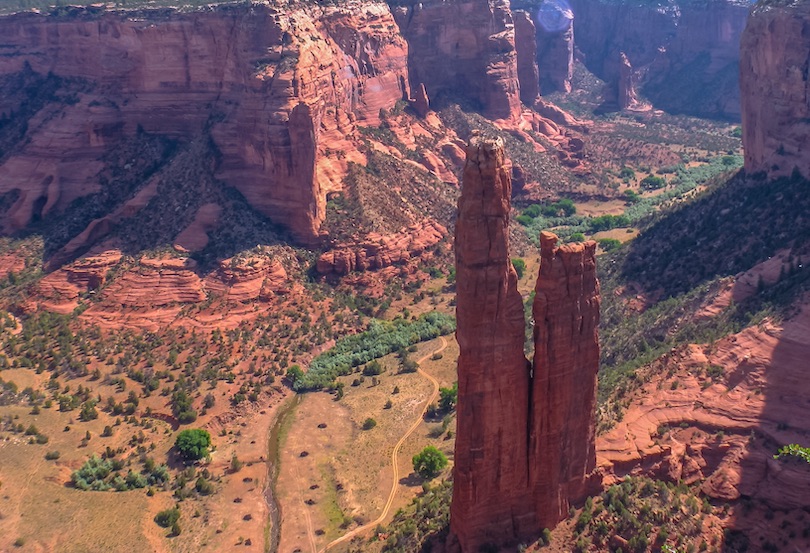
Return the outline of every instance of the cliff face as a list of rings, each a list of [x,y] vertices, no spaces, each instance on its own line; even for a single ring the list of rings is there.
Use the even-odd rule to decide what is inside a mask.
[[[535,355],[532,388],[532,401],[530,445],[530,484],[533,490],[540,527],[551,528],[566,517],[571,503],[587,496],[586,484],[595,466],[595,432],[593,418],[596,396],[596,379],[599,363],[598,327],[600,308],[599,285],[596,276],[595,241],[557,246],[558,237],[544,231],[541,235],[541,262],[533,306]]]
[[[493,119],[516,119],[520,112],[520,96],[515,45],[515,33],[508,0],[466,0],[454,2],[429,1],[395,9],[394,14],[408,45],[410,80],[412,89],[423,82],[432,101],[447,95],[464,96],[481,107],[482,113]]]
[[[515,29],[515,41],[517,57],[517,67],[520,89],[520,99],[525,105],[532,106],[540,93],[540,80],[537,59],[537,49],[536,28],[530,14],[525,11],[518,10],[513,13]]]
[[[553,527],[566,515],[570,502],[581,500],[595,463],[593,410],[599,354],[597,330],[599,315],[599,288],[595,277],[595,242],[556,247],[556,235],[543,235],[541,266],[534,307],[536,352],[533,373],[523,351],[525,323],[516,275],[510,261],[508,239],[511,184],[501,141],[474,138],[468,147],[456,229],[457,333],[460,350],[458,364],[459,387],[453,497],[451,508],[451,535],[463,551],[478,551],[481,545],[507,545],[537,534],[545,527]]]
[[[0,195],[16,198],[5,219],[5,231],[17,229],[38,218],[57,212],[77,198],[99,190],[100,158],[113,146],[142,130],[184,141],[209,132],[222,156],[215,176],[236,187],[254,207],[290,229],[300,241],[313,242],[324,216],[325,193],[338,187],[348,161],[360,155],[354,150],[343,160],[327,159],[323,151],[345,146],[356,121],[377,125],[379,109],[391,107],[405,93],[401,86],[407,75],[407,47],[386,5],[370,3],[358,9],[306,8],[281,13],[270,6],[232,7],[183,14],[165,9],[141,13],[75,9],[66,16],[20,15],[0,18],[0,35],[4,36],[0,61],[0,78],[51,73],[73,84],[70,100],[41,110],[29,117],[24,145],[0,159]],[[19,112],[25,97],[1,100],[0,113]]]
[[[740,76],[742,103],[743,140],[745,153],[745,169],[749,172],[766,171],[770,176],[790,175],[795,167],[805,176],[810,176],[810,154],[806,151],[810,132],[807,122],[810,112],[808,101],[808,60],[810,56],[810,2],[803,1],[788,5],[755,8],[742,37]]]
[[[536,37],[537,47],[537,59],[540,72],[541,89],[546,93],[557,91],[570,92],[573,73],[574,52],[575,46],[573,11],[560,9],[555,18],[557,26],[546,29],[542,24],[538,24]]]
[[[748,16],[750,4],[747,0],[726,0],[702,3],[673,0],[649,4],[580,0],[572,0],[577,48],[583,53],[585,63],[590,70],[608,83],[615,98],[621,69],[621,52],[625,53],[632,67],[643,76],[642,89],[657,107],[671,111],[704,116],[739,118],[738,66],[740,38]]]

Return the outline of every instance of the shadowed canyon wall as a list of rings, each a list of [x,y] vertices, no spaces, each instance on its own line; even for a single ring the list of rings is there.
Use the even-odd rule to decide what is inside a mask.
[[[488,117],[495,119],[514,119],[520,114],[520,86],[518,81],[517,54],[515,47],[515,30],[508,0],[456,0],[445,2],[435,0],[394,8],[394,16],[408,43],[410,82],[413,89],[423,83],[431,99],[462,96],[470,101]]]
[[[554,526],[566,516],[570,502],[583,499],[595,465],[593,408],[599,355],[597,328],[599,313],[599,290],[595,270],[595,242],[556,246],[557,236],[543,233],[542,259],[534,307],[536,352],[534,370],[524,355],[524,303],[517,289],[517,277],[509,256],[508,229],[511,183],[502,141],[474,137],[468,146],[456,227],[457,335],[460,350],[458,364],[459,388],[450,543],[464,551],[478,551],[479,546],[512,544]]]
[[[745,170],[752,173],[763,171],[774,177],[791,174],[796,168],[806,177],[810,176],[810,125],[810,104],[808,100],[808,71],[810,56],[810,2],[802,1],[789,4],[780,2],[759,6],[754,10],[742,38],[740,78],[742,101],[743,140],[745,148]]]
[[[625,54],[642,85],[642,90],[655,106],[668,111],[702,116],[740,118],[740,99],[738,85],[739,45],[751,4],[748,0],[725,0],[713,2],[695,2],[672,0],[653,3],[610,2],[603,0],[571,0],[574,16],[576,47],[581,53],[589,70],[607,82],[613,96],[605,99],[618,102],[618,89],[622,65],[621,54]]]

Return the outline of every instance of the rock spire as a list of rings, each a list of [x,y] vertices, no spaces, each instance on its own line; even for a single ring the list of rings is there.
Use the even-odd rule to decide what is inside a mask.
[[[451,507],[451,548],[472,552],[485,545],[504,546],[531,537],[563,519],[571,502],[582,500],[595,463],[593,411],[599,352],[597,330],[599,311],[599,289],[595,271],[595,242],[557,246],[557,236],[543,232],[541,265],[534,306],[536,351],[533,370],[524,353],[525,324],[522,299],[517,289],[517,276],[510,260],[508,233],[511,190],[511,179],[501,140],[474,137],[468,146],[456,227],[457,337],[460,350],[458,364],[459,392],[453,499]]]

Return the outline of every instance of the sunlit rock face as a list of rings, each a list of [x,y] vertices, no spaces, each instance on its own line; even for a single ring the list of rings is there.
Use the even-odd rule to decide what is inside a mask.
[[[806,177],[810,176],[810,154],[807,149],[810,138],[808,92],[808,60],[810,56],[810,2],[804,0],[791,3],[777,3],[757,7],[753,12],[742,38],[740,77],[741,81],[743,137],[746,172],[764,172],[774,177],[792,174],[796,170]]]
[[[394,14],[408,44],[410,80],[413,89],[423,82],[431,101],[449,98],[464,98],[490,119],[514,120],[520,115],[520,96],[515,45],[515,31],[509,4],[506,0],[469,0],[454,2],[432,0],[394,9]]]
[[[371,3],[347,8],[302,7],[283,11],[267,5],[221,7],[186,13],[165,9],[134,12],[108,11],[99,8],[73,9],[61,15],[22,14],[0,18],[3,54],[0,58],[0,77],[8,79],[52,73],[69,92],[49,101],[27,121],[27,138],[0,158],[0,191],[12,204],[2,221],[5,231],[20,229],[33,220],[57,214],[76,199],[98,191],[104,152],[144,131],[184,142],[204,134],[210,136],[220,156],[212,160],[218,178],[239,190],[253,207],[289,229],[300,242],[315,242],[325,214],[325,193],[340,187],[348,162],[363,159],[349,141],[356,124],[378,125],[380,109],[388,109],[407,94],[402,85],[407,79],[407,46],[386,4]],[[0,113],[18,113],[25,98],[0,98]],[[325,152],[342,149],[348,154],[339,160]]]

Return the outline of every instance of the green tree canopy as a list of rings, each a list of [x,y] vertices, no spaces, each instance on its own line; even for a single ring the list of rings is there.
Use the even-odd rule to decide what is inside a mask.
[[[177,437],[175,443],[175,448],[183,459],[187,461],[193,461],[201,459],[208,455],[211,444],[211,437],[208,431],[201,429],[188,429],[180,432]]]
[[[430,445],[425,447],[421,452],[414,456],[412,460],[415,472],[424,478],[433,478],[443,469],[448,465],[448,458],[438,449],[434,446]]]

